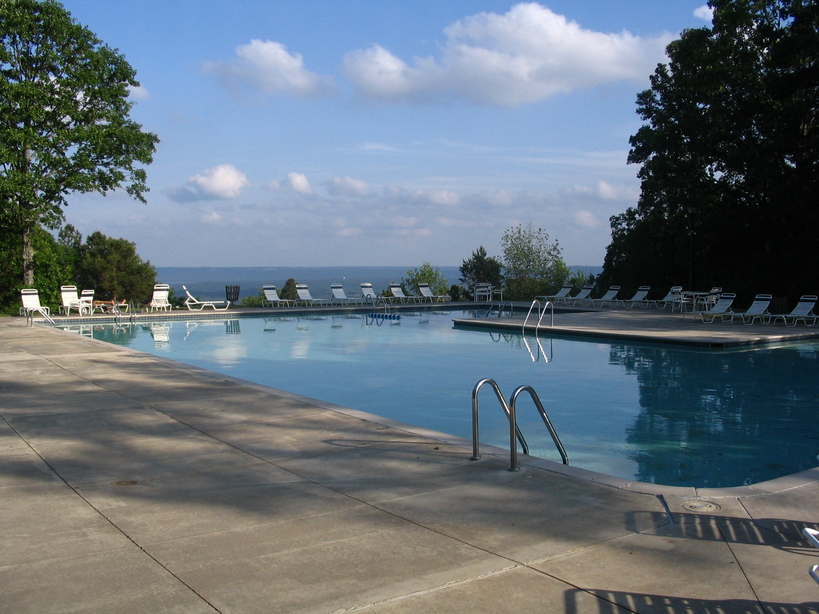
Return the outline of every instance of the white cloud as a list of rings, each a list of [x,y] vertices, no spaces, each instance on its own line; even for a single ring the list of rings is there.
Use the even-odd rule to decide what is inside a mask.
[[[136,101],[148,101],[151,97],[149,91],[144,86],[140,85],[135,87],[130,86],[128,87],[129,97]]]
[[[452,190],[436,190],[432,191],[420,191],[415,194],[415,198],[433,205],[440,206],[451,206],[458,205],[460,201],[460,197],[458,193]]]
[[[694,10],[693,15],[697,18],[712,24],[713,18],[713,8],[707,5],[703,5]]]
[[[249,185],[246,175],[230,164],[221,164],[203,171],[188,178],[185,186],[180,187],[169,190],[170,197],[178,202],[186,202],[204,200],[223,200],[239,198],[244,187]]]
[[[284,188],[306,195],[313,195],[313,190],[306,176],[302,173],[290,172],[285,180],[282,184]]]
[[[284,45],[277,42],[254,39],[248,44],[236,48],[237,59],[232,62],[214,62],[205,64],[204,71],[214,73],[223,85],[230,88],[247,87],[259,90],[265,94],[282,93],[305,98],[322,96],[333,92],[335,88],[331,77],[318,75],[306,69],[302,55],[295,53],[289,53]]]
[[[664,48],[674,38],[670,33],[646,40],[626,31],[614,34],[590,31],[537,3],[522,3],[514,6],[506,14],[480,13],[457,22],[445,30],[446,40],[440,58],[415,58],[409,64],[379,45],[348,53],[345,58],[345,73],[361,95],[388,102],[403,101],[420,102],[464,98],[480,103],[512,107],[545,99],[554,95],[623,80],[644,80],[664,58]]]
[[[368,196],[372,193],[366,182],[348,177],[337,177],[324,183],[327,189],[328,193],[334,196]]]
[[[582,227],[593,228],[600,225],[600,221],[592,212],[585,210],[580,210],[575,212],[574,219],[576,224]]]
[[[210,224],[221,225],[223,221],[221,215],[215,211],[211,211],[200,216],[201,221],[206,224]]]

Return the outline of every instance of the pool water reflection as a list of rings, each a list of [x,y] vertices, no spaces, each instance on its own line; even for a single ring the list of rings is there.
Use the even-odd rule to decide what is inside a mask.
[[[400,320],[375,319],[360,315],[290,318],[255,318],[176,321],[147,324],[86,325],[85,335],[281,389],[462,437],[471,438],[471,391],[477,381],[487,377],[496,380],[507,398],[518,385],[533,385],[563,442],[572,465],[628,479],[675,486],[728,487],[768,480],[818,465],[819,443],[819,384],[817,378],[819,343],[801,343],[736,351],[699,351],[666,346],[549,338],[453,329],[452,318],[473,315],[461,312],[403,314]],[[559,457],[533,405],[522,396],[517,415],[532,454],[560,462]],[[481,393],[481,442],[508,448],[508,424],[490,390]]]

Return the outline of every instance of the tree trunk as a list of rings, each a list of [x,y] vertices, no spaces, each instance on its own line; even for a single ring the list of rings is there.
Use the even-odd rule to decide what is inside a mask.
[[[23,233],[22,240],[23,245],[22,252],[23,283],[25,287],[30,288],[34,287],[34,251],[32,241],[32,232],[27,228]]]

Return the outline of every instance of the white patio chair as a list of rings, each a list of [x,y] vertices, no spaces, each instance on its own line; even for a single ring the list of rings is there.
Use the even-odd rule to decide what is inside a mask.
[[[576,305],[581,302],[587,301],[591,301],[590,295],[595,285],[584,285],[581,289],[576,296],[570,298],[572,305]]]
[[[402,287],[398,284],[390,284],[389,288],[393,298],[400,303],[408,303],[413,301],[419,297],[409,296],[404,293]]]
[[[35,312],[40,314],[50,321],[50,307],[41,305],[39,298],[39,294],[37,289],[21,289],[21,299],[22,303],[21,314],[27,317]]]
[[[80,316],[86,313],[91,313],[91,309],[89,309],[88,305],[80,300],[79,294],[76,286],[72,285],[64,285],[60,287],[61,293],[61,305],[59,309],[62,314],[66,315],[70,315],[71,309],[76,309]]]
[[[446,294],[441,295],[437,295],[433,293],[428,283],[419,283],[418,286],[420,294],[421,294],[422,300],[427,299],[431,302],[443,302],[450,301],[451,299],[450,295]]]
[[[350,297],[347,296],[341,283],[332,283],[331,286],[332,298],[332,302],[336,304],[346,305],[353,304],[358,304],[359,299]]]
[[[603,296],[597,299],[590,299],[592,306],[597,306],[602,307],[604,303],[616,304],[616,296],[620,289],[620,285],[612,285],[609,289]],[[599,301],[600,305],[594,305]]]
[[[564,284],[561,288],[556,294],[552,295],[545,295],[535,296],[536,300],[546,301],[550,301],[553,303],[562,302],[571,299],[570,293],[573,288],[572,284]]]
[[[631,299],[615,299],[614,306],[622,305],[624,308],[628,302],[632,309],[636,304],[646,308],[650,305],[647,299],[648,292],[650,291],[650,286],[640,286],[637,291]]]
[[[307,284],[297,284],[295,286],[298,298],[295,304],[312,305],[326,303],[328,299],[317,299],[312,297],[309,288]]]
[[[200,311],[209,306],[215,310],[227,310],[230,305],[230,301],[201,301],[192,296],[185,286],[183,285],[183,289],[187,296],[184,303],[189,310],[196,310]]]
[[[154,285],[151,299],[148,304],[148,309],[152,312],[156,310],[171,310],[172,306],[169,301],[170,289],[170,284],[158,283]]]
[[[262,302],[262,306],[275,307],[279,305],[288,306],[294,305],[295,301],[291,299],[282,299],[279,295],[276,286],[272,285],[266,285],[262,287],[264,298]]]
[[[803,295],[790,313],[773,315],[771,321],[773,324],[781,320],[788,326],[795,326],[800,321],[804,322],[806,326],[816,325],[818,318],[813,312],[818,299],[817,295]],[[807,323],[810,319],[811,324]]]
[[[365,301],[375,303],[379,297],[374,291],[372,283],[365,282],[361,284],[362,297]]]
[[[768,310],[772,299],[772,294],[758,294],[752,303],[746,311],[737,315],[741,317],[743,324],[752,325],[758,319],[765,324],[769,323],[771,319],[771,315]]]

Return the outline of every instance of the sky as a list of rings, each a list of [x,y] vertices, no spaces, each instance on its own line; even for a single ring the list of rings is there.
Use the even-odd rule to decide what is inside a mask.
[[[94,231],[135,242],[139,255],[156,266],[379,266],[461,265],[480,246],[500,258],[503,232],[520,224],[545,229],[568,265],[601,266],[610,237],[609,217],[636,205],[639,194],[638,167],[626,164],[630,137],[641,126],[634,102],[658,64],[667,60],[664,48],[684,30],[711,23],[705,0],[561,0],[519,3],[477,0],[63,0],[72,17],[126,57],[141,84],[131,92],[132,118],[161,139],[148,172],[147,205],[130,198],[123,192],[69,195],[65,218],[85,236]]]

